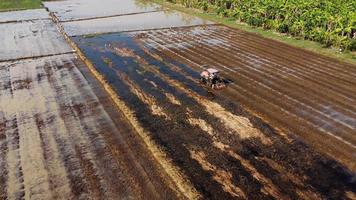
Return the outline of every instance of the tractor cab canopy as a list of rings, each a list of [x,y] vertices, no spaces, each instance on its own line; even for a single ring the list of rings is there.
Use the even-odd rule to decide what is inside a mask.
[[[220,72],[217,70],[212,68],[208,68],[206,71],[210,74],[217,74]]]
[[[212,79],[216,77],[217,77],[217,76],[219,72],[218,70],[211,68],[209,68],[205,70],[201,73],[201,77],[203,77],[207,79],[210,78],[208,79]]]
[[[208,79],[212,79],[217,77],[219,72],[218,70],[211,68],[209,68],[205,70],[201,73],[201,77]]]

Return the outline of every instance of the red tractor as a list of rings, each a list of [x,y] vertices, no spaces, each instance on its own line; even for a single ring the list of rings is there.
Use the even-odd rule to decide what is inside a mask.
[[[212,88],[213,89],[221,89],[225,87],[226,87],[225,81],[219,76],[219,71],[215,69],[211,68],[209,68],[200,73],[200,81],[204,84]]]

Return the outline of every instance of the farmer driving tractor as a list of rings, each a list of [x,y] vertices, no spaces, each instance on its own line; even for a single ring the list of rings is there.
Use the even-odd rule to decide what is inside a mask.
[[[207,85],[213,89],[221,89],[225,87],[226,86],[223,79],[219,76],[219,71],[215,69],[211,68],[209,68],[205,70],[200,74],[200,79],[202,83]]]

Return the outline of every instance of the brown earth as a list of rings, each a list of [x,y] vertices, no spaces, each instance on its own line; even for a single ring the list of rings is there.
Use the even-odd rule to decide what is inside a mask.
[[[111,100],[96,81],[86,71],[86,66],[73,55],[66,54],[35,59],[28,59],[12,62],[0,62],[0,195],[0,199],[107,199],[122,198],[145,199],[171,199],[182,198],[172,182],[157,163],[126,119],[113,105]],[[95,85],[93,90],[89,83]],[[79,69],[86,75],[84,77]]]
[[[291,132],[300,136],[309,143],[343,163],[352,170],[356,170],[355,156],[356,142],[356,87],[356,67],[347,63],[343,63],[277,42],[263,39],[255,35],[221,26],[211,26],[206,28],[180,29],[146,32],[142,38],[143,44],[153,50],[163,59],[168,59],[188,65],[197,72],[201,71],[203,65],[211,66],[222,71],[224,77],[232,82],[227,89],[219,94],[233,101],[241,103],[254,113],[261,117],[271,125],[286,132]]]
[[[353,68],[345,63],[345,69],[350,73],[341,73],[340,79],[350,82],[352,87],[343,86],[344,90],[331,90],[324,85],[331,86],[328,82],[319,85],[314,83],[318,90],[308,91],[308,87],[291,81],[301,80],[301,71],[297,67],[300,60],[293,61],[302,51],[296,55],[291,55],[284,61],[291,64],[283,68],[277,61],[282,52],[268,57],[263,54],[259,55],[243,45],[243,38],[255,37],[251,36],[238,37],[241,32],[218,26],[183,28],[109,34],[91,37],[73,37],[72,39],[79,47],[94,68],[94,73],[99,74],[103,84],[110,89],[131,123],[140,126],[143,130],[141,136],[147,138],[160,148],[196,189],[200,197],[207,199],[333,199],[352,198],[356,191],[353,167],[353,152],[349,144],[342,141],[353,143],[353,111],[345,108],[352,108],[352,97],[338,99],[341,93],[353,89],[351,75]],[[211,91],[198,83],[199,73],[203,64],[208,64],[221,70],[225,78],[232,81],[225,91]],[[320,141],[319,147],[330,141],[344,146],[332,149],[330,156],[321,148],[314,148],[313,143],[320,134],[325,141]],[[331,117],[332,113],[320,110],[320,102],[334,105],[345,117]],[[311,72],[303,75],[305,82],[313,80],[320,76],[321,70],[311,68]],[[322,101],[317,92],[323,89],[329,92]],[[316,59],[325,59],[333,64],[344,65],[335,61],[317,57],[310,63],[320,62]],[[332,156],[339,151],[345,153],[336,159]],[[301,86],[310,99],[300,94]],[[287,75],[288,69],[299,73]],[[292,87],[290,91],[284,89],[280,86]],[[330,122],[328,127],[321,125]],[[265,49],[270,46],[261,44]],[[273,48],[282,44],[276,43]],[[272,62],[267,59],[277,59]],[[332,135],[326,136],[329,131]],[[312,76],[311,80],[305,78]],[[246,111],[245,106],[251,110]]]

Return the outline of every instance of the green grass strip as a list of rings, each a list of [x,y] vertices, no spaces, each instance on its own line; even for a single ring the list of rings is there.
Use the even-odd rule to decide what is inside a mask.
[[[40,8],[41,6],[41,0],[0,0],[0,11],[5,11],[18,10],[31,9]]]

